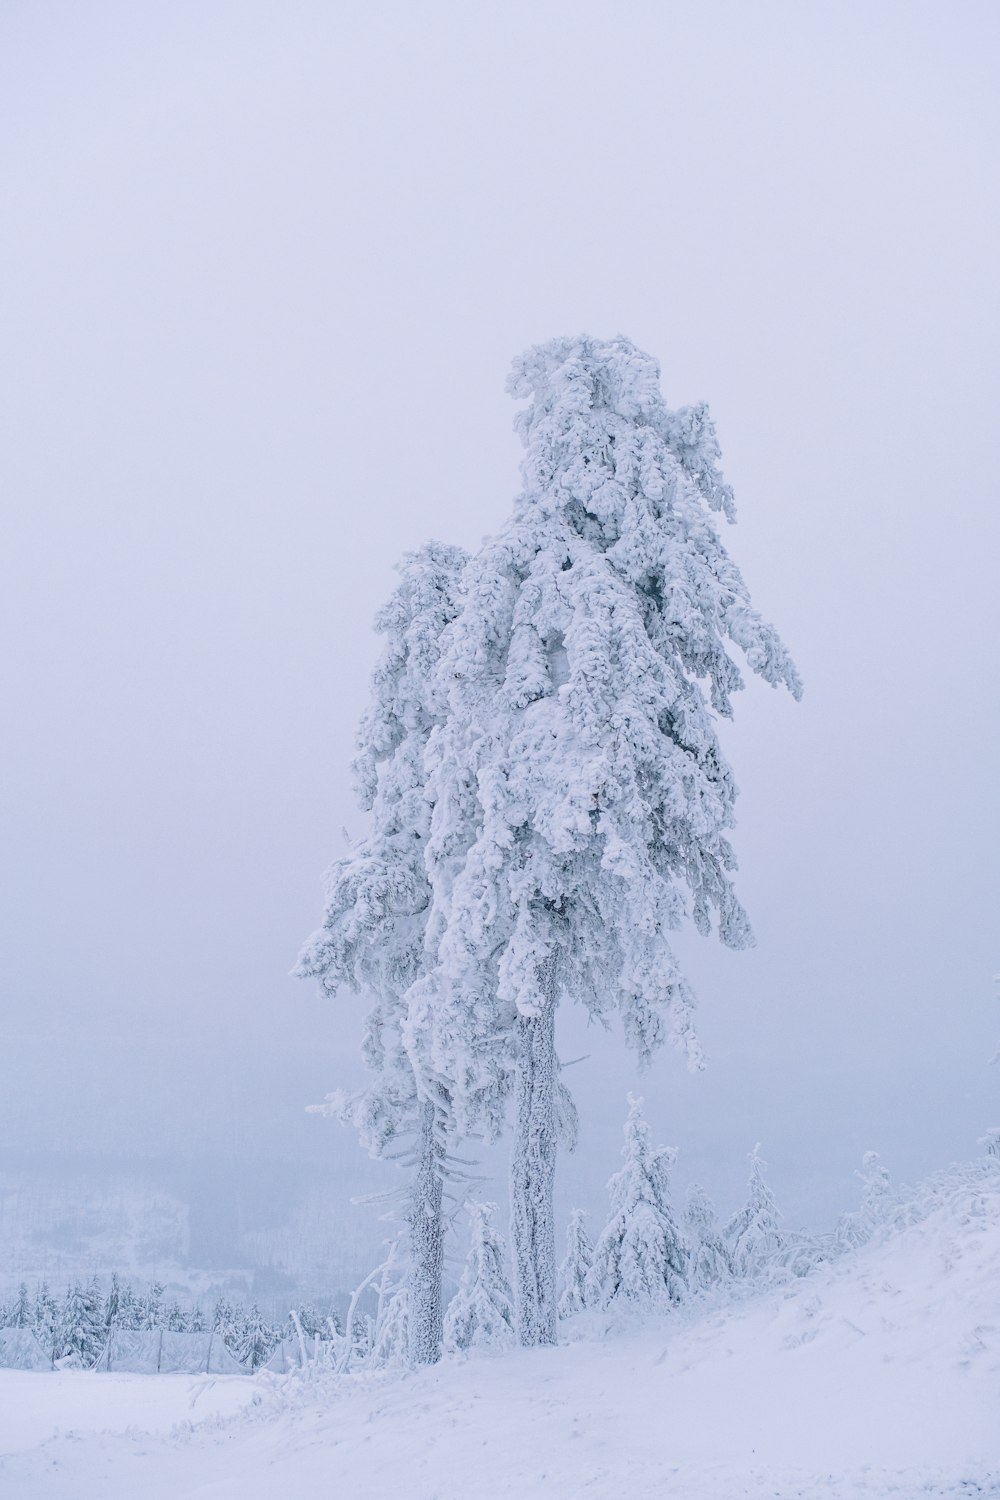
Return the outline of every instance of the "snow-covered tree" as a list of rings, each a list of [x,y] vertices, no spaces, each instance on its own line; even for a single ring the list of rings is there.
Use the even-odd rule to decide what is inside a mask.
[[[622,1302],[664,1307],[681,1299],[686,1289],[687,1253],[669,1204],[669,1171],[677,1155],[673,1148],[652,1148],[649,1127],[642,1115],[643,1101],[629,1094],[629,1112],[625,1127],[625,1143],[622,1149],[623,1166],[608,1182],[611,1215],[594,1248],[592,1265],[585,1281],[587,1305],[606,1307]]]
[[[42,1281],[37,1289],[33,1307],[32,1326],[36,1337],[45,1349],[52,1349],[58,1318],[58,1310],[54,1299],[51,1295],[47,1282]]]
[[[512,1294],[505,1267],[506,1253],[503,1238],[495,1223],[496,1205],[491,1203],[473,1203],[469,1205],[470,1223],[470,1247],[458,1290],[448,1307],[444,1322],[445,1345],[454,1349],[486,1347],[510,1347],[514,1342],[514,1314]]]
[[[208,1321],[204,1312],[199,1303],[194,1305],[188,1323],[188,1331],[195,1333],[201,1333],[207,1331],[208,1325]]]
[[[735,1276],[742,1280],[753,1280],[765,1274],[779,1259],[785,1251],[787,1240],[781,1228],[781,1214],[765,1178],[767,1163],[761,1158],[759,1142],[752,1152],[747,1202],[732,1218],[726,1228],[726,1238]]]
[[[252,1372],[266,1363],[273,1351],[276,1342],[273,1330],[264,1321],[257,1305],[253,1304],[243,1322],[235,1352],[240,1361]]]
[[[141,1298],[137,1299],[130,1283],[127,1281],[119,1285],[117,1326],[132,1331],[141,1327],[143,1314]]]
[[[375,1319],[358,1307],[349,1321],[348,1333],[351,1355],[351,1364],[364,1363],[371,1354],[375,1339]]]
[[[684,1220],[684,1230],[689,1252],[688,1280],[692,1290],[701,1292],[713,1290],[732,1278],[732,1264],[710,1198],[699,1184],[690,1184],[687,1193]]]
[[[439,1355],[442,1335],[443,1181],[447,1171],[443,1090],[440,1081],[426,1078],[421,1089],[404,1046],[405,994],[424,967],[426,921],[431,893],[424,860],[431,812],[425,789],[424,751],[438,715],[433,686],[443,632],[454,617],[466,555],[458,548],[432,543],[404,558],[401,582],[375,623],[385,638],[384,654],[372,678],[372,701],[360,727],[356,768],[361,804],[371,815],[370,832],[327,872],[324,923],[303,951],[295,972],[318,978],[328,994],[346,985],[372,998],[363,1048],[372,1081],[356,1096],[331,1095],[326,1110],[352,1121],[373,1157],[392,1155],[412,1172],[404,1210],[409,1232],[410,1354],[417,1363],[433,1362]]]
[[[7,1310],[5,1320],[6,1326],[22,1329],[32,1327],[34,1320],[32,1304],[29,1295],[27,1285],[23,1282],[19,1285],[16,1299]]]
[[[583,1210],[576,1208],[571,1211],[570,1221],[567,1228],[565,1256],[557,1271],[559,1292],[558,1313],[561,1318],[566,1318],[585,1309],[587,1302],[585,1286],[587,1276],[593,1261],[593,1248],[585,1226],[586,1215]]]
[[[59,1315],[55,1335],[55,1354],[58,1359],[71,1358],[74,1363],[89,1368],[95,1363],[101,1352],[107,1336],[102,1317],[102,1306],[99,1290],[92,1282],[83,1287],[78,1281],[69,1289]]]
[[[166,1310],[164,1317],[164,1325],[169,1331],[180,1332],[187,1331],[188,1327],[187,1317],[178,1302],[174,1299]]]
[[[238,1348],[241,1331],[241,1324],[232,1305],[225,1296],[219,1298],[213,1311],[212,1322],[212,1329],[220,1335],[229,1351],[235,1354]]]
[[[122,1305],[122,1293],[117,1273],[112,1273],[109,1289],[104,1303],[102,1320],[106,1328],[118,1327],[121,1323]]]
[[[882,1163],[878,1152],[870,1151],[863,1154],[861,1169],[855,1174],[863,1184],[860,1208],[842,1215],[836,1229],[836,1244],[839,1249],[855,1249],[867,1244],[878,1227],[885,1221],[891,1206],[893,1194],[890,1174]]]
[[[458,616],[445,634],[439,677],[448,709],[427,746],[432,817],[427,856],[435,895],[427,942],[435,962],[411,994],[408,1044],[424,1079],[447,1078],[459,1124],[497,1130],[511,1089],[515,1096],[515,1137],[511,1170],[511,1215],[519,1337],[524,1344],[554,1340],[556,1313],[553,1192],[559,1084],[554,1029],[557,999],[568,994],[601,1017],[617,1009],[629,1042],[644,1060],[668,1037],[699,1067],[691,997],[667,938],[686,916],[734,948],[748,944],[751,930],[732,886],[735,783],[719,746],[716,717],[729,715],[742,678],[730,646],[766,681],[801,691],[794,667],[777,634],[752,609],[747,588],[722,543],[716,517],[734,518],[732,497],[717,468],[718,446],[705,406],[670,411],[659,393],[657,363],[625,339],[557,339],[517,359],[508,389],[530,403],[516,421],[525,446],[524,487],[508,524],[471,562]]]
[[[162,1326],[163,1316],[162,1298],[164,1289],[163,1285],[155,1279],[151,1284],[145,1296],[141,1299],[140,1322],[141,1327],[148,1330]]]

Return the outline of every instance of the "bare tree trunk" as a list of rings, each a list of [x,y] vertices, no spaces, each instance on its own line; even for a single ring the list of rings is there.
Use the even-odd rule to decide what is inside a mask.
[[[556,1070],[554,1044],[555,994],[555,955],[546,959],[540,978],[544,1005],[538,1017],[521,1017],[518,1023],[520,1046],[517,1071],[515,1137],[510,1184],[516,1325],[519,1342],[524,1345],[556,1343],[556,1282],[553,1195],[556,1148],[554,1097]]]
[[[442,1284],[444,1231],[442,1210],[443,1188],[443,1150],[436,1131],[435,1106],[429,1102],[423,1104],[416,1171],[408,1217],[411,1265],[409,1280],[410,1303],[408,1322],[408,1347],[411,1360],[418,1364],[432,1364],[440,1358],[443,1332]]]

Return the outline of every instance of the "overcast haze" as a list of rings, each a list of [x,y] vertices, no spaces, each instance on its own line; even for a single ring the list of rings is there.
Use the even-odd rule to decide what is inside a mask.
[[[623,332],[660,359],[667,403],[710,402],[740,515],[726,542],[806,678],[802,704],[755,685],[741,696],[725,742],[741,788],[735,844],[758,947],[737,955],[690,936],[681,942],[712,1067],[694,1079],[667,1053],[641,1083],[657,1133],[728,1207],[759,1139],[788,1215],[822,1226],[855,1195],[850,1173],[869,1146],[909,1179],[974,1150],[977,1135],[1000,1119],[998,932],[998,153],[998,8],[991,4],[193,4],[5,3],[0,8],[0,148],[3,160],[2,631],[2,1140],[14,1152],[260,1153],[342,1162],[345,1178],[366,1169],[354,1138],[302,1107],[358,1075],[359,1001],[326,1002],[286,974],[321,913],[321,870],[361,828],[347,767],[378,644],[370,625],[401,551],[433,536],[470,547],[503,523],[520,480],[505,377],[512,355],[555,334]],[[618,1034],[582,1036],[564,1035],[587,1134],[561,1192],[594,1197],[614,1165],[630,1070]]]

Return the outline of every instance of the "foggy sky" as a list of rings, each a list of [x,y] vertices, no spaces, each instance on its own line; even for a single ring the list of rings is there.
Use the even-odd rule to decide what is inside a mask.
[[[56,1152],[245,1150],[365,1162],[353,1138],[302,1107],[358,1076],[359,1001],[325,1002],[286,974],[321,913],[321,870],[361,828],[347,767],[378,644],[370,626],[400,552],[432,536],[472,547],[503,523],[519,485],[506,368],[521,348],[559,334],[624,332],[660,359],[668,404],[710,401],[740,517],[726,538],[761,610],[781,628],[807,683],[802,705],[754,684],[724,738],[741,789],[735,842],[758,947],[736,955],[692,936],[681,940],[712,1068],[694,1080],[666,1053],[641,1083],[658,1137],[681,1146],[679,1169],[731,1203],[758,1139],[789,1217],[823,1223],[852,1197],[851,1172],[867,1147],[910,1179],[963,1155],[1000,1115],[1000,1072],[987,1064],[1000,1039],[998,893],[997,317],[999,12],[992,4],[307,4],[68,4],[7,0],[0,10],[3,360],[0,554],[2,962],[0,1135],[7,1146]],[[563,1055],[591,1054],[568,1075],[585,1115],[584,1151],[564,1170],[561,1193],[595,1197],[614,1166],[631,1073],[621,1043],[563,1015]]]

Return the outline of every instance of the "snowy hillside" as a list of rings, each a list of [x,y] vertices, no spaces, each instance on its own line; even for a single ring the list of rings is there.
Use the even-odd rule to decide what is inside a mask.
[[[54,1375],[0,1371],[0,1489],[23,1500],[121,1500],[140,1491],[149,1500],[261,1500],[274,1494],[342,1493],[363,1500],[392,1495],[419,1500],[489,1500],[493,1497],[724,1500],[734,1497],[970,1496],[1000,1495],[1000,1171],[984,1162],[942,1174],[902,1211],[905,1222],[878,1244],[741,1303],[612,1326],[590,1314],[565,1325],[560,1347],[447,1359],[417,1373],[345,1376],[314,1389],[268,1376],[206,1382],[65,1372]]]

